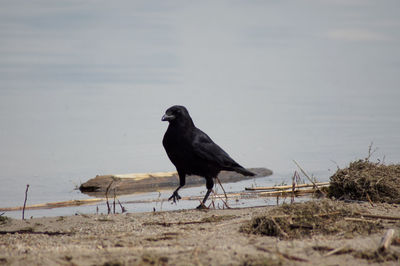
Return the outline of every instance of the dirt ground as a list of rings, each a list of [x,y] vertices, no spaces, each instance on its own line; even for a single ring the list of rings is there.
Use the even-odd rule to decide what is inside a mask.
[[[131,213],[107,215],[80,215],[65,217],[38,218],[23,220],[8,219],[0,223],[0,265],[399,265],[399,259],[384,261],[378,261],[354,255],[376,250],[386,230],[391,227],[396,230],[395,237],[399,237],[400,221],[382,220],[380,224],[384,227],[376,233],[364,235],[341,232],[331,235],[318,234],[298,239],[281,239],[274,237],[244,233],[240,229],[254,217],[261,215],[268,215],[275,207],[268,207],[216,210],[192,210],[146,213]],[[353,208],[365,213],[400,217],[400,205],[390,204],[346,203]],[[393,243],[390,248],[390,252],[400,252],[400,246]],[[334,250],[343,247],[340,253]]]

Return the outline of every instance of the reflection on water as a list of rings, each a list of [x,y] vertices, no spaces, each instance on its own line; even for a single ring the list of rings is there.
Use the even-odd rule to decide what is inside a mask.
[[[322,180],[327,180],[338,165],[343,167],[351,160],[365,156],[372,140],[379,149],[374,156],[390,162],[398,162],[400,155],[400,110],[398,106],[400,77],[400,55],[398,51],[400,36],[399,1],[314,1],[290,2],[237,1],[224,3],[187,1],[178,5],[161,1],[156,4],[127,1],[115,6],[106,1],[98,1],[94,7],[91,3],[45,1],[43,5],[26,3],[22,6],[12,1],[5,3],[0,11],[0,58],[0,183],[1,206],[22,206],[26,183],[30,185],[28,204],[86,198],[73,189],[98,174],[170,171],[174,170],[160,143],[167,126],[159,121],[166,108],[174,104],[186,105],[197,126],[205,131],[237,161],[245,167],[267,167],[277,173],[268,179],[272,184],[289,179],[296,167],[291,160],[296,159],[304,168]],[[76,212],[72,207],[59,212]],[[51,215],[44,212],[36,215]]]

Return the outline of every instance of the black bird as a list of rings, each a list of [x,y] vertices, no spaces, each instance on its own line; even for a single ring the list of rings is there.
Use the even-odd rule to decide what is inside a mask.
[[[247,170],[237,163],[205,133],[195,126],[187,110],[184,106],[175,105],[166,110],[165,114],[161,120],[170,122],[163,139],[163,145],[169,158],[176,168],[179,176],[180,184],[169,199],[175,202],[181,198],[178,193],[178,190],[185,185],[185,181],[186,175],[196,175],[204,177],[206,180],[207,191],[201,204],[196,208],[204,208],[204,205],[213,187],[214,183],[213,178],[216,178],[218,174],[221,170],[235,171],[246,176],[254,176],[255,174]]]

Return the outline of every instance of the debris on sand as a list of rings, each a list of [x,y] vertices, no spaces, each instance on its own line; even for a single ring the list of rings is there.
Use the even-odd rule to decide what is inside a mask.
[[[272,236],[289,239],[308,237],[317,234],[325,234],[325,235],[342,233],[347,235],[360,234],[368,234],[379,231],[382,227],[381,222],[377,221],[348,219],[344,218],[355,216],[359,216],[357,210],[351,208],[343,203],[325,199],[318,201],[310,201],[302,203],[289,204],[285,204],[273,209],[265,215],[259,216],[254,218],[249,222],[241,227],[242,232]]]
[[[337,199],[355,200],[375,202],[400,203],[400,164],[387,165],[371,162],[367,159],[351,162],[347,168],[342,169],[338,169],[336,173],[330,178],[330,186],[328,191],[328,195]]]
[[[325,257],[336,255],[351,254],[354,258],[366,260],[370,262],[381,263],[389,261],[399,261],[399,253],[395,251],[382,251],[370,249],[366,250],[357,250],[350,248],[346,246],[342,246],[336,249],[331,248],[326,246],[314,246],[313,249],[318,251]]]
[[[238,265],[243,266],[282,266],[284,261],[281,259],[276,259],[268,257],[260,256],[256,257],[247,257]]]
[[[9,218],[6,216],[2,216],[5,214],[3,213],[1,214],[0,215],[0,224],[7,224],[5,223],[9,222]]]

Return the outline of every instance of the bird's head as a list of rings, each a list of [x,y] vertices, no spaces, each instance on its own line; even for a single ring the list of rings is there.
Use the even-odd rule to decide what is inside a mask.
[[[189,121],[192,123],[193,123],[190,116],[188,110],[183,106],[175,105],[167,109],[161,120],[164,121],[169,121],[170,123],[181,122],[185,122]]]

